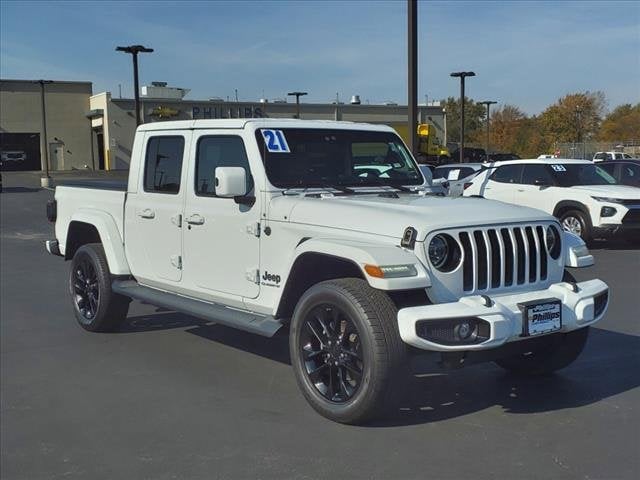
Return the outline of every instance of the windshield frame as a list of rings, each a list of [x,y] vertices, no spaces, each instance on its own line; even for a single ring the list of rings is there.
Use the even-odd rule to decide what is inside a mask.
[[[289,127],[284,125],[280,127],[259,127],[254,130],[254,137],[257,142],[258,149],[267,181],[273,187],[280,190],[311,189],[323,189],[332,188],[339,191],[341,187],[360,188],[401,188],[407,186],[418,188],[424,186],[427,182],[414,157],[402,139],[396,132],[384,130],[326,127]],[[305,182],[303,178],[298,182],[282,182],[274,177],[267,164],[267,156],[275,152],[268,151],[262,132],[264,130],[280,130],[284,133],[295,131],[311,131],[321,133],[325,135],[334,134],[362,134],[366,136],[377,134],[383,137],[383,140],[373,142],[369,139],[365,139],[360,143],[388,143],[393,142],[400,151],[401,156],[405,158],[405,167],[409,166],[417,174],[416,178],[404,178],[358,177],[351,177],[342,181],[333,181],[324,176]]]

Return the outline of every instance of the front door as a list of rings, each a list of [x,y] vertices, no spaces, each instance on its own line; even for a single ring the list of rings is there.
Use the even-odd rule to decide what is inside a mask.
[[[127,197],[125,216],[125,245],[127,256],[134,276],[142,283],[161,287],[167,284],[174,284],[182,279],[182,216],[186,186],[183,178],[185,174],[191,131],[157,131],[147,133],[144,139],[143,156],[145,165],[140,165],[138,186],[130,189]]]
[[[243,137],[222,131],[195,131],[191,147],[191,156],[195,161],[191,161],[184,213],[185,227],[184,232],[184,272],[183,287],[199,297],[228,297],[229,295],[255,299],[259,293],[258,273],[259,263],[259,244],[260,198],[256,193]],[[215,180],[215,168],[229,166],[245,168],[248,194],[257,198],[252,205],[238,204],[233,198],[216,197]]]

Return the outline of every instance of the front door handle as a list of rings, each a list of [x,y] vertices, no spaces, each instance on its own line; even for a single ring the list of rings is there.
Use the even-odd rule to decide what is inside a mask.
[[[142,218],[149,219],[153,219],[155,216],[155,212],[152,210],[148,208],[147,208],[143,210],[139,212],[138,211],[138,216]]]
[[[201,215],[197,214],[194,214],[189,217],[186,220],[188,224],[195,225],[200,225],[204,224],[205,220]]]

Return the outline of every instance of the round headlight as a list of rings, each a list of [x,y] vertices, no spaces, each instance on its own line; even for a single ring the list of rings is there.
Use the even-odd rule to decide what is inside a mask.
[[[428,256],[431,263],[435,268],[443,272],[450,272],[457,268],[460,263],[461,257],[461,251],[459,245],[450,235],[444,234],[438,234],[433,237],[430,242],[428,248]]]
[[[429,245],[428,250],[429,259],[434,267],[439,269],[441,267],[445,264],[449,250],[448,243],[445,238],[441,235],[436,235],[431,241]]]
[[[549,226],[546,231],[545,239],[547,250],[553,259],[558,259],[561,249],[561,241],[560,234],[558,230],[555,226]]]

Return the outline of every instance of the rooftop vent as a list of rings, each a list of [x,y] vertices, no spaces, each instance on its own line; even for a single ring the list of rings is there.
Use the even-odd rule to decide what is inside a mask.
[[[361,103],[360,96],[358,95],[354,95],[351,97],[350,104],[355,105],[360,105]]]

